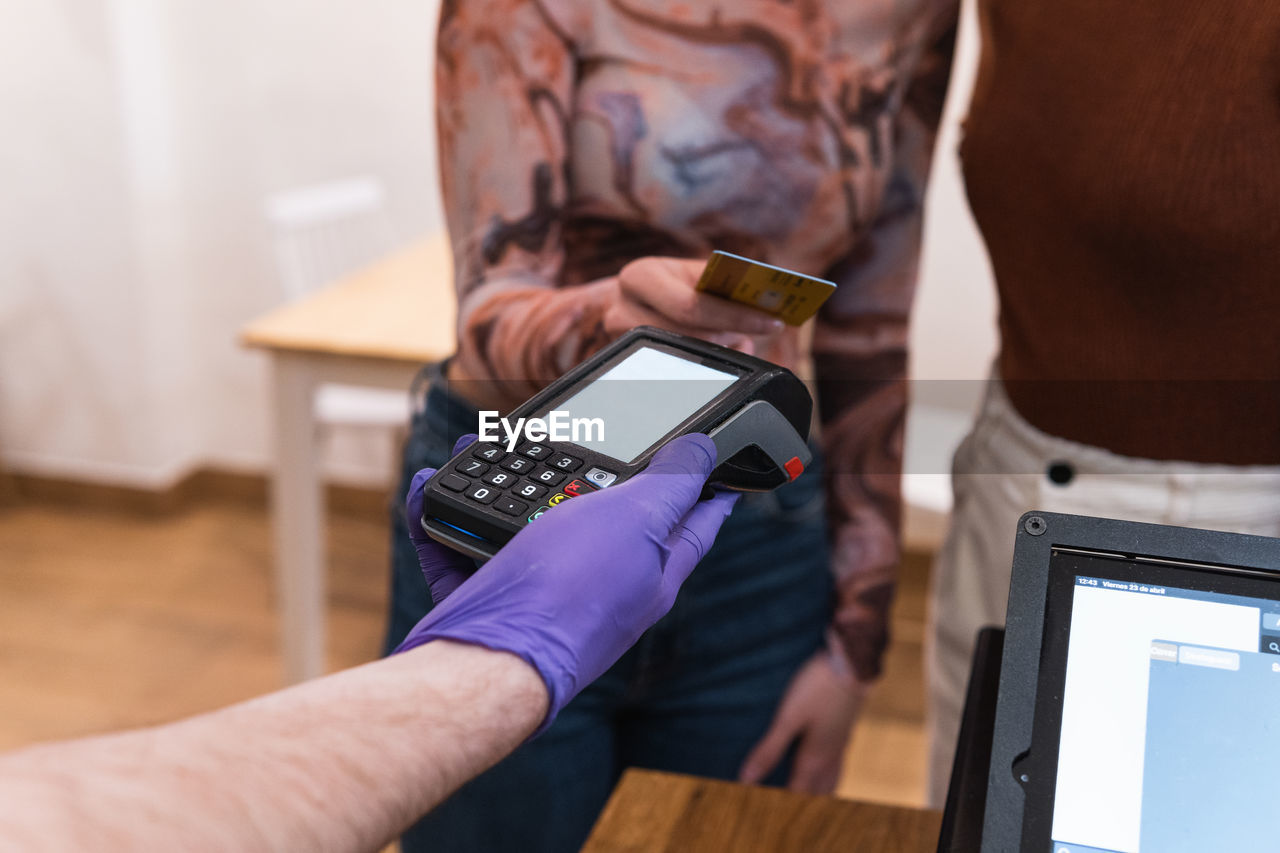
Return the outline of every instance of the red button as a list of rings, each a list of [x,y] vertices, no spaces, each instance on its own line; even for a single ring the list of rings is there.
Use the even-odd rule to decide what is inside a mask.
[[[562,491],[569,496],[573,497],[595,491],[596,489],[583,481],[579,479],[575,479],[563,487]]]
[[[789,480],[795,480],[804,470],[804,466],[799,457],[793,457],[785,463],[784,467],[789,477]]]

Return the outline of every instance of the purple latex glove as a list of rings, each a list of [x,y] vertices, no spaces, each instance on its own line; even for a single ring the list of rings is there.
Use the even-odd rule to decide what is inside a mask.
[[[426,468],[417,472],[412,479],[406,499],[406,520],[410,538],[418,555],[421,570],[430,589],[433,603],[438,605],[476,570],[475,562],[470,558],[431,539],[422,528],[421,521],[424,510],[424,486],[437,469]],[[453,449],[453,457],[474,442],[477,434],[467,434],[458,439]]]
[[[658,452],[643,472],[617,485],[561,503],[528,526],[419,622],[396,651],[403,651],[436,639],[447,639],[514,653],[539,671],[549,691],[549,711],[540,733],[571,698],[608,668],[672,606],[680,586],[706,552],[738,496],[722,492],[705,501],[698,500],[715,463],[716,450],[710,438],[698,434],[679,437]]]

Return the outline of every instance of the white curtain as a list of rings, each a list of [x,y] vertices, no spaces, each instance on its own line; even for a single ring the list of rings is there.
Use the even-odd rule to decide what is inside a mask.
[[[202,463],[261,470],[266,462],[266,393],[262,357],[238,349],[234,334],[244,322],[281,301],[261,204],[271,191],[358,174],[375,174],[389,190],[389,211],[399,239],[407,241],[440,228],[430,88],[436,2],[416,0],[0,0],[0,114],[5,118],[0,140],[0,419],[0,463],[17,470],[160,487]],[[362,459],[334,459],[337,468],[360,480]]]

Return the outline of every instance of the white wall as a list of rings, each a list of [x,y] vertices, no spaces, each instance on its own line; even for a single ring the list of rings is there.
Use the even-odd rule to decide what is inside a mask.
[[[0,112],[6,120],[0,143],[0,408],[0,458],[12,469],[149,486],[164,486],[196,463],[260,470],[268,462],[264,357],[238,349],[234,333],[244,322],[281,301],[262,216],[261,199],[274,190],[368,172],[385,182],[395,232],[404,240],[440,228],[430,86],[436,0],[42,0],[0,0]],[[955,164],[956,125],[966,99],[977,43],[967,20],[931,193],[923,278],[913,332],[913,375],[918,379],[969,379],[967,383],[917,382],[907,470],[940,473],[994,348],[993,307],[985,258],[969,219]],[[350,451],[336,462],[349,479],[381,479],[387,460]]]
[[[951,503],[949,471],[952,453],[968,429],[997,346],[995,296],[988,257],[965,200],[957,151],[974,78],[980,44],[973,0],[964,0],[955,64],[928,197],[921,279],[913,314],[911,337],[912,403],[906,433],[903,492],[906,503],[904,538],[910,547],[930,549],[940,544]]]
[[[997,344],[995,325],[996,303],[989,262],[965,196],[958,155],[961,128],[975,79],[980,42],[973,0],[964,0],[954,67],[928,195],[921,280],[913,314],[911,341],[913,378],[931,383],[962,380],[952,389],[920,388],[918,392],[943,404],[967,405],[974,391],[974,380],[985,379]]]
[[[266,390],[262,356],[239,350],[234,333],[245,321],[281,301],[262,215],[262,197],[275,190],[357,174],[373,174],[384,182],[397,239],[407,240],[440,227],[430,92],[436,2],[416,0],[314,3],[301,0],[48,0],[39,4],[0,0],[0,108],[7,122],[0,140],[0,278],[0,456],[13,469],[155,486],[164,485],[195,463],[261,468],[266,460]]]
[[[131,191],[120,168],[123,146],[118,100],[109,74],[109,39],[101,16],[77,14],[72,25],[69,4],[39,3],[23,9],[21,23],[0,29],[0,109],[6,128],[0,139],[4,193],[0,195],[0,415],[5,421],[0,446],[17,454],[56,448],[69,460],[88,460],[108,471],[128,471],[144,460],[146,448],[130,431],[130,419],[143,416],[147,401],[134,377],[145,369],[145,351],[130,330],[140,298],[131,229],[120,212]],[[13,10],[5,10],[4,20],[14,21]]]

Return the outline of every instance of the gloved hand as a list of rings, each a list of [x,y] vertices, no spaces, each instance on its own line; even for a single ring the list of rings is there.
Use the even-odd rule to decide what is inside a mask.
[[[424,510],[424,485],[437,471],[433,468],[425,468],[414,474],[406,499],[405,511],[409,536],[418,555],[421,570],[430,589],[433,603],[438,605],[460,585],[476,568],[475,562],[470,558],[431,539],[422,528],[421,521]],[[467,434],[458,439],[453,449],[453,457],[474,442],[477,434]]]
[[[573,696],[607,669],[672,606],[680,586],[706,552],[738,495],[724,492],[704,501],[698,500],[717,457],[713,442],[702,434],[679,437],[657,453],[643,473],[612,487],[565,501],[529,525],[421,620],[396,650],[401,652],[439,638],[463,642],[516,654],[540,672],[549,692],[549,712],[539,732],[543,731]],[[446,572],[436,585],[453,584]],[[432,557],[433,571],[440,564]]]

